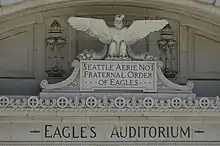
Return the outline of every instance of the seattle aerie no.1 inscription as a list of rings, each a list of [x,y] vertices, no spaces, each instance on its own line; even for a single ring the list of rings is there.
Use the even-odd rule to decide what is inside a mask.
[[[107,89],[111,89],[115,90],[119,89],[142,90],[145,92],[156,92],[157,88],[156,89],[157,77],[156,73],[157,67],[157,62],[155,61],[106,61],[102,60],[102,61],[98,60],[96,61],[86,60],[82,60],[81,63],[80,79],[81,83],[80,89],[85,91],[86,90]]]

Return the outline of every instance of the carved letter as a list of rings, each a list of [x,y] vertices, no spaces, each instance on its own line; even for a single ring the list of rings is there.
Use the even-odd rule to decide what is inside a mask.
[[[184,136],[188,136],[186,137],[190,138],[190,127],[187,127],[186,131],[184,131],[183,127],[180,127],[180,134],[181,138]]]
[[[88,137],[84,135],[85,131],[85,129],[88,127],[81,127],[81,138],[86,138]]]
[[[58,126],[57,126],[54,133],[53,138],[58,135],[61,139],[62,137],[60,131]]]
[[[90,130],[91,131],[93,135],[90,135],[90,138],[95,138],[96,136],[95,127],[91,127]]]
[[[67,132],[65,131],[66,129],[69,130],[69,128],[70,127],[66,126],[62,129],[62,135],[66,138],[70,138],[70,132],[69,131]],[[67,134],[67,135],[66,136],[66,134]]]
[[[45,125],[45,138],[52,138],[52,135],[49,135],[50,130],[47,128],[50,127],[51,129],[52,125]]]
[[[119,138],[119,134],[117,130],[116,126],[115,126],[112,132],[110,137],[112,138],[113,134],[114,135],[118,136],[116,137]]]

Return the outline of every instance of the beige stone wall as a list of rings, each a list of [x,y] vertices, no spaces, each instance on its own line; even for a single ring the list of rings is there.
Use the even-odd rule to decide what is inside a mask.
[[[1,7],[0,16],[0,48],[1,55],[0,60],[0,65],[1,69],[0,74],[0,94],[22,94],[26,93],[31,94],[37,94],[40,89],[39,84],[41,80],[45,78],[44,71],[50,67],[52,63],[48,56],[52,55],[48,47],[46,46],[45,39],[51,35],[47,32],[53,20],[58,20],[63,30],[62,37],[66,39],[67,43],[62,50],[61,54],[64,58],[62,63],[65,69],[69,71],[69,67],[79,49],[87,49],[92,46],[102,48],[102,44],[94,39],[76,31],[67,24],[67,20],[69,16],[79,16],[101,18],[111,21],[116,12],[124,13],[128,20],[142,19],[152,17],[158,17],[168,19],[176,36],[178,42],[177,49],[178,78],[173,80],[178,83],[184,83],[188,80],[195,81],[195,90],[198,94],[214,96],[220,94],[219,88],[220,68],[216,62],[219,62],[220,34],[220,25],[219,20],[220,9],[209,2],[201,2],[189,0],[188,1],[172,0],[168,2],[166,0],[150,1],[143,1],[139,2],[129,1],[122,3],[111,1],[100,1],[99,4],[90,0],[86,3],[81,3],[78,1],[71,1],[67,0],[63,1],[56,0],[56,1],[27,0],[27,1],[9,5],[10,1],[1,1],[1,4],[6,6]],[[145,49],[156,56],[158,56],[158,47],[156,43],[158,36],[158,32],[151,35],[149,39],[138,43],[134,46],[135,50],[146,47]],[[150,41],[150,45],[145,45],[146,41]],[[216,6],[219,1],[215,1]],[[11,0],[11,3],[16,2]]]
[[[3,5],[7,5],[12,4],[23,1],[25,0],[0,0],[0,4]]]

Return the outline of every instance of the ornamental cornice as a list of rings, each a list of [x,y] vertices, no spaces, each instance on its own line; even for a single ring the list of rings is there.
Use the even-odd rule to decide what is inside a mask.
[[[188,99],[183,99],[179,97],[174,97],[170,99],[155,99],[151,97],[139,98],[134,97],[132,98],[127,98],[122,96],[118,96],[113,98],[110,98],[105,96],[101,98],[93,96],[68,98],[63,96],[57,98],[49,99],[41,99],[37,96],[33,96],[20,98],[1,96],[0,99],[0,111],[32,111],[39,112],[46,111],[67,112],[65,111],[72,112],[70,111],[77,112],[91,111],[100,112],[158,112],[220,112],[220,104],[219,97],[201,97],[197,99],[193,99],[189,97]]]

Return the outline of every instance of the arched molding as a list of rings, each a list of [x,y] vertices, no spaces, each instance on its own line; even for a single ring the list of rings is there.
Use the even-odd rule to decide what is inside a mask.
[[[220,11],[218,7],[211,5],[206,5],[196,2],[192,0],[183,1],[181,0],[141,0],[137,1],[133,0],[125,0],[122,2],[120,2],[116,0],[82,0],[52,0],[54,1],[48,0],[30,0],[22,2],[16,4],[4,6],[1,7],[0,16],[4,16],[16,14],[17,13],[17,16],[22,14],[18,13],[16,12],[21,12],[24,14],[39,12],[45,11],[51,9],[57,9],[63,7],[73,6],[92,5],[104,5],[111,4],[115,6],[120,5],[134,6],[143,7],[150,7],[160,9],[166,9],[170,11],[175,12],[186,14],[190,16],[199,17],[199,16],[203,17],[207,17],[207,15],[210,19],[210,14],[212,14],[212,17],[219,17]]]
[[[151,14],[156,14],[163,17],[168,17],[168,19],[172,19],[180,21],[180,25],[195,28],[202,31],[206,31],[209,35],[219,36],[220,32],[219,28],[220,26],[220,9],[216,6],[210,5],[206,5],[190,0],[186,1],[178,0],[142,0],[138,1],[132,0],[126,0],[122,2],[115,0],[73,0],[58,0],[54,1],[48,0],[30,0],[10,5],[4,6],[0,8],[0,33],[22,26],[29,24],[38,23],[42,23],[46,17],[60,15],[85,15],[112,14],[108,9],[103,9],[103,7],[109,6],[116,9],[119,12],[125,12],[130,15],[139,16],[145,16]],[[99,9],[91,9],[93,12],[85,11],[87,6],[93,7]]]

